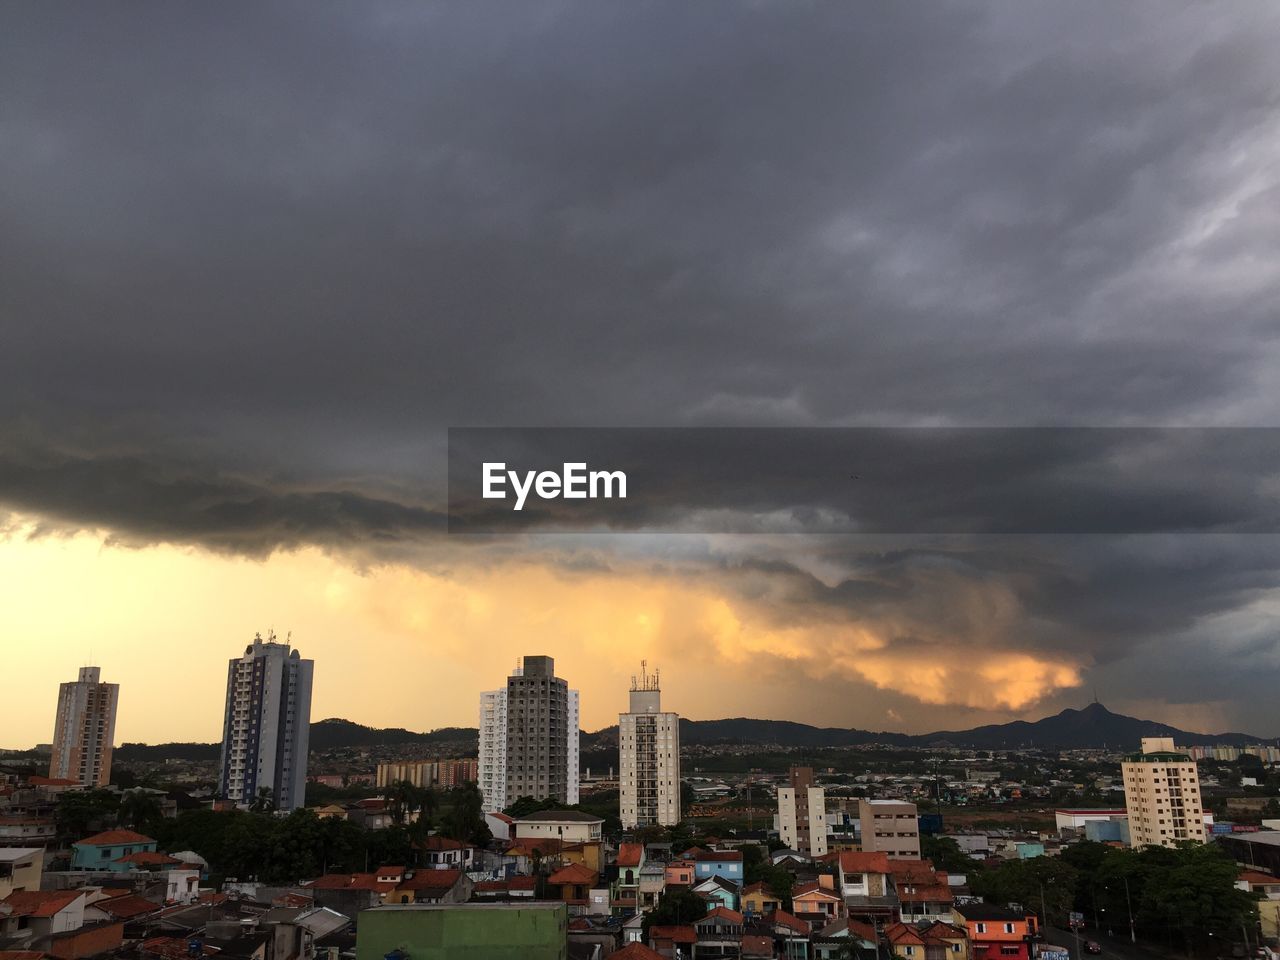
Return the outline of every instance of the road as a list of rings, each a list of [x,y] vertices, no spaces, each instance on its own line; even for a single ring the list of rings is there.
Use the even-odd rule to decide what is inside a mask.
[[[1046,941],[1070,949],[1073,960],[1090,960],[1091,956],[1099,957],[1103,960],[1152,960],[1152,954],[1129,942],[1127,937],[1108,937],[1091,928],[1080,931],[1080,946],[1083,957],[1077,957],[1075,936],[1070,930],[1048,927],[1046,931]],[[1097,942],[1102,948],[1102,954],[1089,955],[1083,952],[1084,943],[1089,940]]]

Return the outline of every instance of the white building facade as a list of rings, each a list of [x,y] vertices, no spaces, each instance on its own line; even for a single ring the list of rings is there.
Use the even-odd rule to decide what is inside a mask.
[[[681,820],[681,801],[679,715],[661,710],[659,677],[657,673],[649,676],[642,665],[642,675],[633,678],[629,695],[629,711],[619,715],[619,764],[620,819],[624,829],[655,825],[673,826]]]

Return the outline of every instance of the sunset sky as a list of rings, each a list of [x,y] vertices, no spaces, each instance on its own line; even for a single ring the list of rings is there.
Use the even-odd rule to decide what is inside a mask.
[[[1102,533],[1031,537],[594,533],[462,538],[444,531],[446,429],[452,426],[1279,426],[1280,10],[1275,4],[978,2],[883,6],[600,2],[430,4],[371,2],[9,8],[0,35],[0,484],[0,747],[50,741],[58,683],[89,662],[122,686],[117,741],[217,740],[227,659],[271,628],[316,661],[313,715],[418,729],[475,724],[478,692],[498,685],[521,653],[548,654],[581,695],[585,728],[613,723],[641,657],[662,670],[665,703],[690,718],[750,716],[917,732],[1039,716],[1099,698],[1112,709],[1197,729],[1280,736],[1280,541],[1274,533]]]

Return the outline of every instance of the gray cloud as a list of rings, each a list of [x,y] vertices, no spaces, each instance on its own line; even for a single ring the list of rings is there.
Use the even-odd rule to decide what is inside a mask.
[[[835,4],[421,3],[30,6],[8,10],[0,37],[0,486],[0,505],[139,542],[174,540],[254,553],[311,542],[348,547],[417,545],[437,530],[446,425],[1274,424],[1280,409],[1271,381],[1280,279],[1277,99],[1280,10],[1269,4],[895,4],[873,11]],[[1101,545],[890,547],[788,545],[736,566],[715,552],[681,560],[742,590],[799,591],[831,611],[947,612],[920,588],[921,564],[951,564],[960,580],[1008,582],[1026,617],[1010,645],[1086,645],[1101,679],[1193,699],[1196,689],[1172,674],[1142,674],[1132,656],[1171,636],[1219,695],[1257,689],[1249,658],[1269,657],[1267,605],[1276,575],[1266,540],[1127,538]],[[639,562],[635,546],[612,545],[593,562]]]

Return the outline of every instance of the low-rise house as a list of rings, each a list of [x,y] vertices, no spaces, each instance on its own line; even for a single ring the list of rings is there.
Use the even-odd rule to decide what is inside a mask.
[[[772,960],[776,956],[774,948],[774,941],[772,937],[758,934],[743,935],[739,945],[739,957],[743,960]]]
[[[844,900],[835,890],[834,877],[823,873],[816,881],[803,884],[794,888],[792,895],[792,912],[808,922],[817,929],[824,927],[832,920],[844,915]]]
[[[810,953],[812,931],[809,924],[787,911],[777,910],[765,918],[774,936],[778,956],[790,960],[808,960]]]
[[[0,902],[0,937],[11,938],[24,936],[33,939],[76,930],[83,926],[86,906],[86,893],[80,890],[12,892]]]
[[[646,862],[639,870],[638,907],[639,911],[647,911],[655,908],[666,886],[666,874],[664,866],[660,863]]]
[[[473,886],[473,898],[477,900],[516,899],[532,899],[535,895],[537,879],[531,876],[513,876],[505,879],[478,881]]]
[[[542,810],[513,819],[514,837],[519,840],[556,840],[567,843],[600,843],[603,839],[603,819],[581,811],[569,810]]]
[[[684,858],[671,861],[664,866],[665,886],[692,886],[695,879],[695,862]]]
[[[552,873],[546,880],[549,896],[566,904],[569,916],[574,917],[586,914],[589,903],[590,891],[599,884],[599,874],[582,864],[570,864]]]
[[[731,850],[727,851],[703,851],[694,858],[694,867],[695,881],[717,876],[734,882],[740,886],[744,878],[743,865],[743,856],[740,850]]]
[[[718,876],[712,876],[706,879],[696,882],[692,888],[693,892],[708,902],[709,907],[722,906],[735,911],[739,905],[740,890],[736,883]]]
[[[418,870],[406,878],[390,893],[384,899],[386,903],[405,903],[427,904],[464,903],[471,898],[472,882],[461,870]]]
[[[474,864],[475,848],[470,844],[447,837],[435,835],[426,838],[417,845],[424,866],[430,869],[460,869],[467,872]]]
[[[764,882],[756,882],[743,889],[741,896],[741,904],[743,913],[747,916],[761,916],[782,908],[784,902]]]
[[[954,898],[946,872],[936,871],[931,861],[919,859],[890,860],[890,874],[893,890],[899,901],[899,914],[901,921],[907,924],[940,921],[946,923],[954,922],[955,918],[952,910]]]
[[[697,940],[697,933],[692,925],[662,925],[650,927],[648,946],[663,958],[690,957]]]
[[[727,957],[736,955],[744,930],[744,916],[740,913],[720,906],[714,908],[704,917],[692,924],[698,936],[693,952],[696,957]]]
[[[888,855],[883,851],[871,852],[841,852],[838,856],[839,891],[845,902],[845,909],[848,916],[854,919],[877,923],[891,922],[897,919],[898,903],[892,892]]]
[[[970,943],[971,960],[1029,960],[1032,944],[1037,934],[1037,921],[1034,914],[986,904],[962,904],[954,908],[959,920],[963,920]]]
[[[76,870],[127,872],[135,870],[134,854],[156,854],[157,840],[131,830],[115,829],[96,834],[72,844],[73,850],[71,869]]]
[[[876,929],[871,925],[845,917],[834,920],[810,936],[815,960],[844,960],[848,955],[848,947],[852,944],[855,950],[865,955],[876,953],[879,938]]]
[[[27,847],[1,847],[0,852],[0,900],[16,891],[40,890],[42,877],[44,849]]]
[[[33,847],[50,845],[55,841],[57,829],[53,818],[26,814],[7,814],[0,817],[0,847],[13,846]]]

